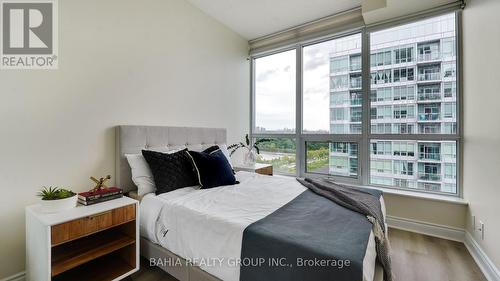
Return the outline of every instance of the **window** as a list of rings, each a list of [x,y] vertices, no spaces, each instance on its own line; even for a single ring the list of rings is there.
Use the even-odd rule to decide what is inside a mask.
[[[392,63],[392,61],[391,50],[381,50],[380,52],[373,54],[371,54],[371,66],[378,66],[391,65]]]
[[[295,133],[295,107],[296,85],[295,81],[296,77],[295,66],[296,51],[292,50],[254,59],[255,77],[255,97],[254,132],[263,133]]]
[[[391,83],[392,81],[392,70],[388,69],[386,70],[380,70],[376,72],[372,72],[372,84],[380,84]]]
[[[432,65],[427,65],[419,66],[418,71],[418,81],[424,81],[422,82],[429,81],[436,81],[441,79],[441,75],[440,71],[441,67],[440,64],[430,64]]]
[[[394,116],[393,114],[394,119],[408,119],[415,118],[415,105],[394,105]]]
[[[393,68],[393,76],[390,82],[393,89],[393,102],[379,102],[378,85],[387,83],[382,74],[384,70],[378,68],[378,63],[370,65],[372,91],[377,91],[377,99],[371,98],[371,133],[382,139],[384,134],[414,135],[414,139],[404,140],[371,140],[370,168],[370,184],[382,184],[402,188],[409,188],[435,192],[456,193],[456,189],[444,188],[444,182],[456,185],[456,179],[451,178],[444,181],[445,163],[452,162],[456,173],[456,161],[452,156],[456,151],[456,142],[447,142],[438,136],[442,134],[456,135],[457,102],[456,97],[456,76],[454,15],[444,15],[396,27],[370,33],[370,43],[371,57],[380,53],[379,48],[386,49],[393,45],[394,63],[409,63],[403,67],[399,65],[386,65]],[[413,48],[417,53],[416,63],[401,53],[404,48],[397,45],[404,40],[405,48]],[[392,147],[391,157],[380,158],[379,152],[381,143]],[[389,134],[381,124],[380,118],[384,124],[392,123],[392,130]],[[436,135],[435,141],[419,139],[423,135]],[[386,173],[393,181],[381,180]],[[385,114],[392,104],[391,118]],[[389,167],[385,161],[389,161],[393,172],[389,173]],[[445,160],[445,146],[448,156]],[[405,54],[412,53],[411,49]],[[384,169],[379,168],[384,164]]]
[[[390,160],[372,160],[371,163],[371,169],[372,173],[377,174],[392,174],[392,161]]]
[[[419,85],[418,90],[418,100],[421,101],[425,101],[440,100],[441,98],[441,91],[440,84],[431,84],[427,85]]]
[[[361,68],[361,34],[353,35],[303,47],[302,51],[303,57],[302,71],[303,75],[303,133],[332,134],[361,134],[362,104],[363,96]]]
[[[443,82],[444,94],[444,98],[452,98],[452,99],[456,98],[456,82],[445,82],[444,84]]]
[[[443,103],[443,118],[455,118],[456,116],[456,103],[454,102],[446,102],[448,103]]]
[[[400,47],[394,50],[395,59],[395,63],[397,64],[402,63],[412,62],[414,57],[413,52],[414,47],[412,46],[409,46],[405,47]]]
[[[253,58],[253,84],[252,139],[267,137],[274,139],[262,148],[257,161],[275,164],[275,172],[304,176],[329,177],[337,181],[361,185],[371,185],[453,195],[458,195],[460,166],[457,152],[460,138],[457,123],[459,116],[459,65],[457,65],[456,14],[444,14],[409,23],[387,28],[375,27],[310,43],[296,43],[294,49],[271,53]],[[303,81],[294,81],[298,76]],[[266,59],[273,62],[266,65]]]
[[[415,134],[415,129],[416,123],[394,123],[392,133],[395,134]]]
[[[283,174],[296,174],[296,143],[295,139],[289,138],[272,138],[272,140],[268,142],[264,142],[259,144],[260,152],[257,156],[256,162],[264,164],[272,164],[275,172]],[[254,140],[258,140],[262,138],[257,138]]]
[[[452,163],[446,163],[444,167],[445,169],[444,173],[444,177],[447,179],[456,179],[456,164]]]
[[[343,90],[347,90],[349,87],[349,76],[347,75],[337,75],[331,77],[331,90],[334,91]]]
[[[358,55],[354,55],[350,56],[350,70],[353,71],[361,71],[361,68],[362,58],[360,54],[356,54]]]
[[[394,141],[394,148],[393,155],[399,157],[414,157],[415,155],[415,143],[413,142],[398,141]]]
[[[402,160],[394,160],[394,174],[397,175],[401,175],[412,176],[414,173],[413,168],[414,162]]]
[[[453,58],[455,55],[455,38],[451,37],[452,38],[448,38],[442,39],[442,55],[444,59]]]
[[[392,155],[392,145],[390,141],[375,141],[371,143],[371,154],[376,155]]]
[[[306,171],[310,173],[330,175],[335,175],[349,177],[356,177],[358,173],[358,143],[340,142],[306,142]]]
[[[375,90],[372,90],[371,98],[371,102],[376,102],[391,101],[393,97],[392,96],[392,88],[388,87],[389,88],[379,88]]]
[[[400,68],[394,69],[394,76],[393,74],[394,79],[393,82],[402,82],[413,81],[414,79],[414,68],[412,67],[410,68]]]
[[[330,68],[330,73],[336,73],[347,72],[349,69],[349,65],[348,67],[349,61],[349,57],[347,56],[343,56],[341,57],[336,57],[331,59]]]
[[[447,63],[443,63],[443,77],[446,78],[455,78],[456,76],[456,63],[454,62],[451,62]]]
[[[407,101],[414,100],[415,98],[415,86],[413,85],[409,85],[407,86],[400,86],[394,87],[394,101]]]
[[[440,45],[439,41],[434,41],[432,42],[427,42],[417,43],[418,55],[418,60],[422,62],[435,60],[439,59],[440,55],[439,50],[439,45]]]

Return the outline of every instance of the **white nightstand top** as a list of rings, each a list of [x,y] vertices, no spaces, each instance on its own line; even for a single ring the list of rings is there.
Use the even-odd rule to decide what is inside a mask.
[[[128,197],[124,196],[123,197],[103,202],[88,206],[79,205],[74,208],[56,213],[45,213],[41,212],[41,205],[39,204],[31,205],[26,207],[26,211],[32,213],[39,221],[48,226],[54,225],[80,218],[103,212],[128,205],[138,203],[138,201]]]

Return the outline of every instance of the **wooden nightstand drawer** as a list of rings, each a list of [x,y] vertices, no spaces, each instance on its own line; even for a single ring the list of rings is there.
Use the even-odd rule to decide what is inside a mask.
[[[135,219],[135,204],[130,205],[115,209],[85,217],[60,224],[51,227],[51,237],[52,245],[56,245],[68,241],[117,225],[130,221]]]

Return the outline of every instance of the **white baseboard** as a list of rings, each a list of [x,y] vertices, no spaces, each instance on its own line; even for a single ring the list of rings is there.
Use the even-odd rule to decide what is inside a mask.
[[[420,221],[409,219],[391,216],[386,216],[386,222],[389,227],[418,233],[436,237],[456,241],[463,243],[465,238],[465,232],[463,229],[440,225],[428,223]]]
[[[481,247],[469,232],[465,232],[465,239],[464,243],[471,255],[476,262],[488,281],[500,281],[500,272],[499,270],[486,254]]]
[[[7,277],[2,279],[0,279],[0,281],[24,281],[25,279],[25,272],[23,271]]]

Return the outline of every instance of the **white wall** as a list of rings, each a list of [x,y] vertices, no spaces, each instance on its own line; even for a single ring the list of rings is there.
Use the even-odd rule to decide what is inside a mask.
[[[0,149],[0,185],[2,194],[0,204],[0,279],[24,270],[24,206],[36,202],[35,194],[42,185],[66,185],[77,191],[84,191],[91,187],[89,176],[114,175],[114,126],[118,124],[175,125],[228,128],[228,141],[237,141],[248,130],[249,102],[249,73],[246,59],[248,46],[245,40],[183,0],[150,0],[146,1],[120,0],[65,0],[59,2],[59,71],[0,71]]]
[[[500,118],[500,26],[498,16],[500,12],[500,0],[474,0],[469,2],[463,13],[463,46],[464,108],[464,198],[470,202],[467,223],[467,230],[473,234],[471,215],[475,215],[477,220],[482,220],[485,224],[485,239],[481,240],[480,235],[475,234],[475,240],[478,241],[492,261],[500,268],[500,244],[497,240],[500,236]]]

